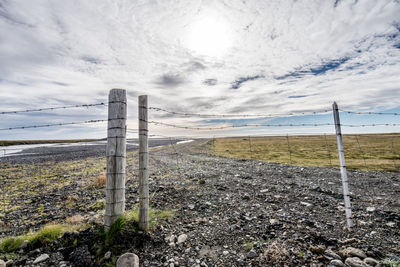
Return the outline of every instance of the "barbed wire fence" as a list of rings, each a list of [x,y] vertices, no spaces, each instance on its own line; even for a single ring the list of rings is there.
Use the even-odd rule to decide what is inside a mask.
[[[334,127],[334,123],[229,123],[224,122],[219,125],[204,126],[204,122],[199,125],[174,124],[156,120],[146,120],[147,123],[157,127],[178,129],[184,131],[178,137],[170,134],[149,132],[145,135],[152,139],[165,139],[163,146],[159,153],[149,153],[149,159],[163,165],[167,168],[174,169],[177,177],[183,176],[180,166],[189,152],[193,155],[206,155],[226,157],[243,158],[255,161],[259,160],[282,163],[292,165],[303,165],[333,167],[339,167],[337,156],[336,137],[333,131],[329,132],[316,134],[314,130],[320,127]],[[368,171],[380,170],[395,171],[400,171],[400,134],[384,134],[380,135],[368,134],[343,134],[344,150],[349,169],[358,169]],[[275,114],[206,114],[191,112],[177,112],[158,107],[151,107],[147,109],[153,113],[166,113],[174,117],[185,118],[283,118],[296,116],[330,114],[331,110],[326,109],[315,111]],[[5,131],[29,129],[110,122],[110,119],[77,121],[50,123],[0,128],[0,131]],[[6,115],[77,108],[107,107],[112,101],[108,103],[98,103],[0,112],[0,115]],[[17,202],[15,197],[8,198],[12,187],[8,181],[18,181],[18,175],[11,177],[2,175],[2,200],[5,206],[18,206],[18,201],[29,201],[33,199],[19,197]],[[387,126],[398,127],[400,123],[394,122],[360,124],[344,123],[340,127],[347,128],[383,127]],[[95,164],[85,157],[79,175],[75,175],[75,182],[80,179],[85,180],[94,174],[88,170]],[[200,140],[205,141],[200,145],[180,150],[183,146],[178,142],[200,139],[192,136],[193,131],[202,133]],[[357,115],[399,116],[399,113],[369,112],[362,112],[338,110],[342,113]],[[39,165],[39,175],[57,184],[60,174],[46,176],[44,169],[45,165]],[[289,128],[301,128],[309,130],[306,134],[284,133]],[[18,154],[12,153],[20,150],[4,147],[1,151],[4,157]],[[82,150],[73,150],[77,153],[91,151],[91,145],[87,142],[81,145]],[[261,133],[252,135],[245,131],[254,128],[264,129]],[[267,131],[272,128],[282,130],[278,135],[270,136]],[[238,130],[237,136],[224,135],[224,130]],[[128,127],[126,133],[138,135],[138,129]],[[138,171],[131,159],[130,169]],[[64,206],[65,210],[72,212],[71,207]],[[104,173],[104,169],[95,174],[97,175]],[[53,155],[60,155],[55,150]],[[53,167],[51,163],[46,167]],[[222,131],[218,136],[217,131]],[[35,198],[40,194],[39,190]]]
[[[333,142],[329,145],[327,134],[316,136],[304,136],[294,135],[291,139],[288,134],[281,133],[280,145],[276,150],[276,145],[262,144],[260,150],[257,146],[257,141],[260,137],[247,136],[245,131],[240,132],[242,137],[220,138],[217,145],[214,136],[207,135],[207,139],[212,139],[211,147],[215,155],[224,156],[240,157],[255,160],[276,161],[281,163],[284,157],[287,164],[321,166],[340,167],[343,186],[343,193],[345,205],[347,225],[350,229],[353,225],[350,201],[350,193],[348,187],[347,169],[378,170],[398,171],[400,166],[396,161],[400,159],[396,153],[394,138],[400,137],[396,135],[383,136],[391,139],[390,144],[387,139],[376,146],[370,144],[377,139],[378,135],[374,135],[362,144],[359,136],[368,137],[360,134],[342,135],[341,128],[383,127],[388,126],[395,127],[400,126],[398,122],[393,122],[361,124],[341,123],[339,117],[339,111],[335,102],[332,108],[336,123],[247,123],[241,124],[227,123],[223,125],[203,126],[175,124],[152,120],[147,120],[148,124],[165,127],[194,131],[214,131],[232,129],[288,127],[310,127],[309,135],[314,135],[313,127],[336,126],[336,136],[332,132],[330,137],[337,140],[337,148],[331,146]],[[233,117],[231,118],[271,117],[276,118],[293,116],[318,115],[329,112],[327,110],[281,114],[205,114],[190,112],[177,112],[158,107],[147,108],[156,112],[160,112],[179,117],[222,118]],[[360,112],[340,110],[343,113],[358,115],[382,115],[399,116],[399,113],[391,112]],[[322,135],[322,140],[305,145],[305,139],[321,138]],[[331,159],[333,150],[339,154],[340,163]],[[313,156],[307,163],[304,159],[308,154]],[[178,153],[175,149],[176,160],[178,166]],[[302,139],[296,147],[296,138]],[[321,156],[319,152],[326,152],[321,161]],[[344,159],[347,154],[347,165]],[[281,155],[287,151],[286,157]],[[390,160],[394,165],[387,164]],[[276,143],[279,137],[274,137]],[[222,149],[217,148],[219,144]],[[280,153],[274,155],[270,153]]]
[[[95,175],[100,175],[103,169],[96,171],[92,168],[96,164],[88,158],[95,155],[104,154],[104,152],[91,153],[92,145],[84,139],[72,146],[62,146],[63,140],[55,141],[48,144],[36,144],[30,141],[12,142],[3,142],[3,147],[0,147],[0,157],[4,159],[2,166],[3,171],[0,177],[1,205],[0,216],[0,236],[10,233],[20,233],[26,231],[20,221],[29,222],[42,216],[44,222],[62,219],[56,214],[55,209],[62,209],[66,215],[72,213],[77,202],[73,197],[76,192],[67,192],[70,183],[81,183]],[[81,104],[20,110],[2,111],[0,115],[8,116],[46,112],[74,109],[86,109],[106,107],[109,103],[97,103]],[[107,119],[95,119],[97,120],[67,121],[53,123],[33,124],[0,128],[0,131],[27,130],[31,129],[93,124],[107,122]],[[27,206],[36,211],[31,216],[35,218],[27,218],[28,214],[16,213],[19,209],[25,210]],[[48,206],[46,200],[50,198],[57,198],[55,207]],[[64,154],[67,150],[70,162],[61,163],[66,159]],[[18,161],[19,156],[26,156],[26,161]],[[30,151],[33,146],[46,148],[36,148],[35,152]],[[7,145],[17,143],[17,147]],[[36,225],[31,225],[34,231]],[[47,188],[49,184],[51,189]]]
[[[292,134],[281,132],[277,136],[286,136],[286,149],[275,151],[269,149],[261,151],[257,151],[252,144],[252,138],[257,138],[257,136],[248,136],[248,147],[240,150],[230,152],[249,152],[249,158],[252,159],[257,152],[287,152],[289,156],[288,163],[291,163],[291,154],[297,152],[291,146],[291,138],[309,139],[323,137],[323,145],[320,143],[320,151],[315,150],[316,144],[312,144],[311,149],[297,151],[304,152],[320,152],[325,151],[328,157],[329,166],[333,166],[332,162],[333,158],[332,153],[334,149],[328,143],[328,135],[334,135],[334,132],[320,134],[315,137],[307,135],[316,135],[312,129],[313,127],[330,126],[334,126],[334,123],[274,123],[242,124],[238,125],[236,124],[208,127],[203,127],[180,125],[151,120],[147,122],[154,125],[194,131],[212,131],[241,128],[274,128],[291,127],[295,128],[302,127],[309,127],[310,131],[306,134]],[[346,154],[356,153],[364,163],[361,169],[365,170],[377,168],[372,162],[374,158],[368,158],[367,154],[376,152],[391,153],[392,167],[387,167],[387,170],[398,170],[400,166],[396,163],[398,152],[396,152],[396,140],[400,136],[392,135],[350,134],[345,134],[344,136]],[[311,115],[318,115],[330,112],[327,110],[281,114],[205,114],[185,112],[176,112],[157,107],[149,107],[149,109],[158,112],[162,112],[173,115],[178,115],[182,117],[199,117],[228,118],[243,117],[247,118],[254,117],[281,117]],[[356,124],[342,123],[340,127],[347,128],[386,127],[384,126],[399,127],[400,123],[380,123]],[[376,147],[369,147],[365,144],[360,142],[360,138],[368,138],[385,139],[385,143],[386,147],[382,147],[382,151],[378,151]],[[382,115],[399,116],[399,113],[369,112],[360,112],[341,110],[339,111],[343,113],[359,115]],[[218,151],[215,146],[215,140],[214,136],[210,135],[204,138],[212,139],[212,145],[214,152],[221,153],[225,151]],[[359,164],[355,163],[353,168],[350,164],[350,168],[360,169]],[[247,136],[245,130],[241,136]]]

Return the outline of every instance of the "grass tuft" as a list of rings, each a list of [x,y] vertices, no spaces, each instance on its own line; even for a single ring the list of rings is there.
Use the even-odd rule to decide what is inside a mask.
[[[47,225],[38,231],[36,232],[31,232],[25,235],[14,237],[7,237],[0,240],[0,251],[3,253],[10,253],[16,251],[20,247],[22,243],[26,240],[28,241],[28,245],[33,246],[39,243],[43,244],[51,242],[60,237],[66,232],[71,232],[79,228],[81,226],[62,225],[58,225],[54,224],[52,225]]]
[[[105,232],[105,240],[106,246],[112,246],[114,243],[116,236],[121,232],[124,227],[126,223],[126,219],[125,216],[121,216],[116,220],[114,222],[110,227],[108,231]]]
[[[158,210],[150,208],[149,211],[149,226],[152,227],[156,226],[160,220],[171,220],[174,216],[174,212],[175,211],[166,209],[167,210]],[[134,209],[126,212],[124,216],[127,220],[131,220],[138,223],[139,221],[139,209],[140,208],[136,207]]]
[[[103,174],[92,178],[89,185],[88,184],[87,189],[100,189],[105,187],[106,183],[106,175]]]

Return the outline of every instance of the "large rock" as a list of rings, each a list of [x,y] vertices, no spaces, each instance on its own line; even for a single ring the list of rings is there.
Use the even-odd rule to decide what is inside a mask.
[[[343,257],[357,257],[363,259],[367,257],[365,253],[361,250],[353,247],[348,247],[340,252],[345,256]]]
[[[365,261],[363,262],[371,266],[377,266],[379,263],[379,261],[378,261],[373,258],[368,257],[366,258],[362,261]]]
[[[332,259],[342,260],[341,259],[341,257],[337,254],[331,250],[330,249],[326,249],[328,250],[325,250],[324,255],[329,258]]]
[[[45,261],[49,259],[50,258],[48,254],[43,254],[41,255],[34,260],[33,264],[37,264]]]
[[[319,254],[324,254],[325,250],[326,249],[320,246],[310,246],[309,249],[312,253]]]
[[[345,266],[343,262],[341,260],[335,259],[330,262],[330,266],[344,267]]]
[[[345,264],[350,267],[369,267],[369,265],[363,262],[360,258],[356,257],[350,257],[345,260]]]
[[[132,253],[125,253],[118,258],[116,265],[116,267],[139,267],[139,258],[136,254]]]

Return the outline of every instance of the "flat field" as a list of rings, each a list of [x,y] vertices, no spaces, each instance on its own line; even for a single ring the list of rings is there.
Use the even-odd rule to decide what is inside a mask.
[[[297,136],[283,136],[251,137],[223,138],[215,139],[213,146],[214,151],[217,155],[227,157],[249,159],[303,166],[338,167],[339,163],[336,139],[336,135],[299,135]],[[371,134],[343,135],[343,141],[347,168],[366,171],[371,170],[394,171],[400,171],[400,133],[393,133],[391,134]]]

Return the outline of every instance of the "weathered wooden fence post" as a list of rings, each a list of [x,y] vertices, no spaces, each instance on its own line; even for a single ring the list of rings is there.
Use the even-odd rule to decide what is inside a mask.
[[[149,227],[148,211],[149,207],[149,202],[148,167],[148,106],[147,95],[142,95],[138,97],[139,120],[139,183],[139,201],[140,199],[139,208],[139,225],[140,229],[147,231]]]
[[[108,113],[108,123],[107,140],[106,157],[107,163],[106,186],[106,206],[104,222],[105,228],[108,229],[115,220],[125,212],[125,187],[126,153],[126,130],[127,104],[126,91],[122,89],[112,89],[109,94]]]
[[[338,107],[335,101],[333,104],[333,112],[336,132],[337,140],[338,151],[340,164],[340,167],[342,182],[343,191],[345,207],[347,225],[350,229],[353,225],[352,218],[352,213],[349,194],[348,181],[347,172],[346,168],[344,152],[342,136],[340,122]]]

